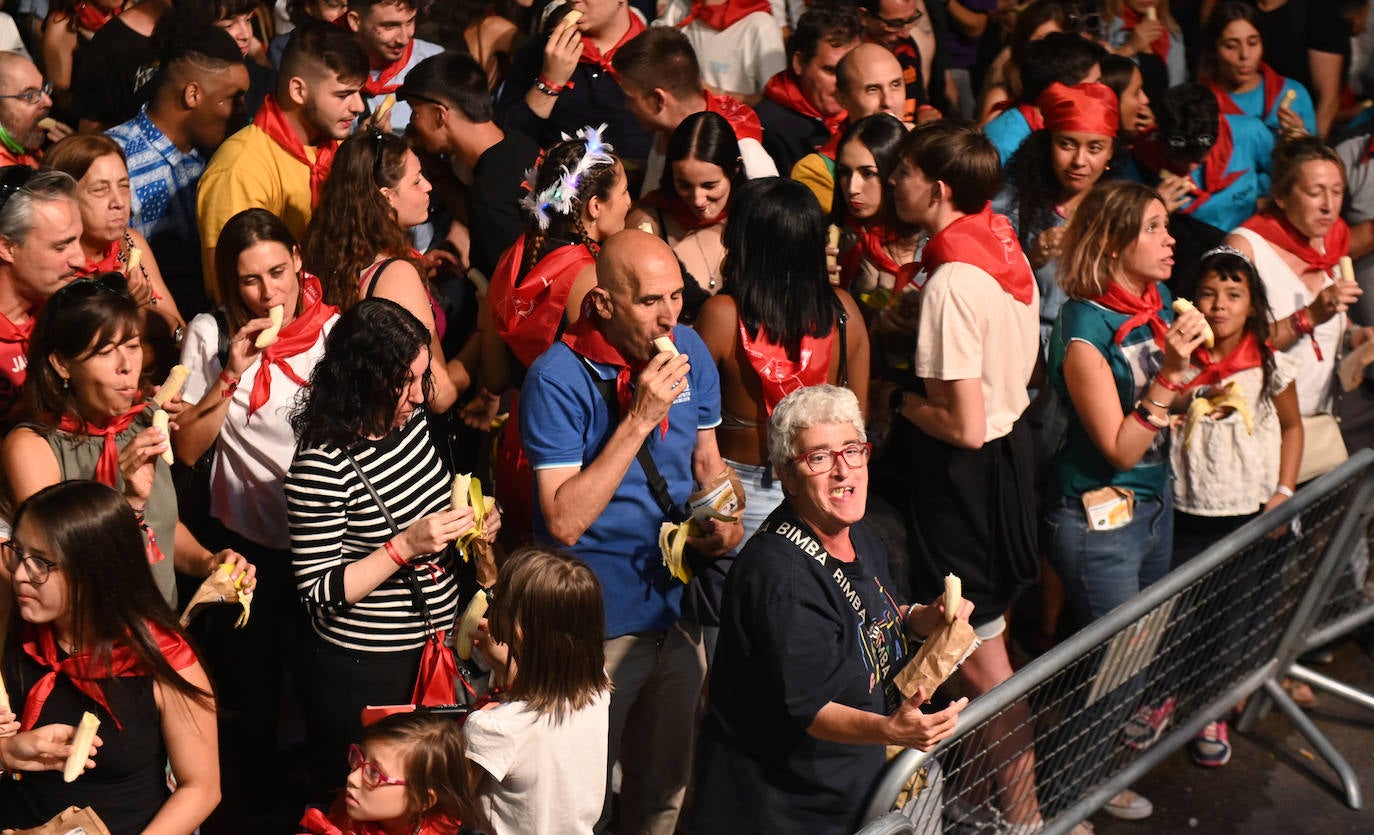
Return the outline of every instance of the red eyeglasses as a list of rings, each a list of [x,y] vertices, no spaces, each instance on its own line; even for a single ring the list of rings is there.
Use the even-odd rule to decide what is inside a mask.
[[[407,786],[407,780],[387,777],[375,764],[367,760],[361,748],[356,743],[349,746],[348,760],[350,771],[361,769],[363,784],[367,789],[374,789],[380,786],[386,785]]]

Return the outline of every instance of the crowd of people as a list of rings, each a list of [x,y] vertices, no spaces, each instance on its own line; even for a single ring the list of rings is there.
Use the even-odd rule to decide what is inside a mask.
[[[1346,458],[1334,398],[1363,380],[1374,325],[1374,116],[1352,44],[1369,10],[1360,0],[667,0],[463,0],[10,0],[0,16],[0,425],[0,828],[35,828],[73,806],[91,808],[112,834],[252,831],[331,834],[852,832],[888,745],[928,749],[955,733],[963,707],[1011,677],[1015,659],[1094,621]],[[1022,702],[991,721],[984,818],[949,823],[1025,835],[1045,826],[1030,706]],[[900,693],[893,679],[945,617],[944,576],[963,579],[959,612],[981,641],[956,674],[957,692]],[[1146,748],[1170,723],[1168,694],[1142,706],[1107,744]],[[1231,759],[1226,716],[1217,716],[1189,745],[1201,767]],[[177,618],[204,581],[242,603]],[[1150,816],[1151,801],[1126,789],[1105,810],[1128,820]],[[85,713],[101,722],[88,751],[75,748]]]

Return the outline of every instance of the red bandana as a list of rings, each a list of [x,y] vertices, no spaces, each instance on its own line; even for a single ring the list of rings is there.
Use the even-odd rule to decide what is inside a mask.
[[[369,76],[364,82],[363,89],[366,96],[370,97],[392,93],[399,89],[401,83],[395,80],[404,70],[411,59],[415,43],[413,37],[407,44],[401,56],[394,62],[383,68],[375,80]]]
[[[1151,44],[1151,51],[1158,57],[1167,64],[1171,42],[1171,37],[1168,27],[1164,26],[1161,33]],[[1124,31],[1129,32],[1134,30],[1143,19],[1141,15],[1130,7],[1122,4],[1121,17],[1124,24]]]
[[[81,2],[75,7],[74,18],[77,25],[82,30],[94,33],[119,14],[119,9],[107,11],[93,4],[86,2]]]
[[[670,189],[660,188],[650,193],[640,200],[642,205],[667,212],[684,231],[688,232],[716,225],[725,221],[728,214],[728,202],[725,209],[712,219],[703,220],[686,204],[676,192]]]
[[[954,221],[932,237],[925,245],[922,257],[923,269],[932,276],[941,265],[953,262],[966,263],[979,268],[991,275],[1007,293],[1019,302],[1030,305],[1036,288],[1034,275],[1020,247],[1016,234],[1006,216],[994,213],[989,203],[979,213],[964,216]]]
[[[798,360],[792,360],[783,346],[771,341],[761,326],[757,339],[750,339],[744,323],[739,321],[739,330],[741,343],[750,365],[758,376],[762,385],[766,410],[770,416],[778,403],[788,394],[800,388],[822,384],[828,379],[831,350],[838,329],[834,327],[823,337],[806,336],[802,338]]]
[[[645,31],[645,25],[636,14],[628,13],[629,25],[625,34],[604,54],[593,44],[592,39],[583,32],[582,43],[582,54],[579,63],[589,63],[598,65],[604,71],[617,78],[611,63],[614,55],[618,49],[639,34]]]
[[[98,260],[87,259],[85,266],[77,271],[76,277],[83,278],[107,272],[123,272],[121,257],[121,241],[117,240],[111,242],[102,257]]]
[[[311,162],[306,154],[305,146],[286,119],[274,94],[269,94],[260,107],[252,123],[262,130],[292,157],[308,167],[310,171],[311,203],[312,208],[318,204],[322,187],[330,171],[339,144],[335,139],[328,139],[315,146],[315,162]]]
[[[590,295],[584,302],[580,318],[568,328],[562,339],[575,353],[594,363],[614,366],[616,370],[616,390],[621,416],[628,414],[634,399],[633,379],[643,368],[645,363],[636,362],[632,364],[623,357],[619,350],[608,342],[598,326],[599,319],[593,310]],[[661,438],[665,438],[669,427],[669,415],[665,414],[660,425]]]
[[[921,262],[913,262],[902,265],[897,264],[885,249],[884,245],[902,236],[876,223],[866,224],[850,220],[846,226],[857,235],[858,245],[847,250],[840,256],[841,286],[846,288],[857,276],[861,260],[866,259],[881,272],[894,276],[893,296],[901,292],[914,278],[921,268]]]
[[[1160,316],[1162,309],[1162,300],[1157,283],[1150,282],[1142,297],[1135,295],[1118,282],[1112,280],[1104,294],[1091,300],[1116,313],[1128,314],[1129,318],[1115,331],[1114,340],[1116,344],[1121,345],[1130,332],[1142,324],[1148,324],[1156,342],[1160,348],[1164,348],[1164,338],[1169,326]]]
[[[1202,371],[1187,384],[1189,388],[1218,384],[1238,372],[1262,366],[1262,358],[1259,343],[1254,334],[1246,332],[1236,348],[1227,356],[1218,360],[1212,357],[1210,349],[1199,347],[1194,353],[1194,364],[1201,367]]]
[[[1110,137],[1116,136],[1119,129],[1119,109],[1117,97],[1110,87],[1099,83],[1086,83],[1069,86],[1054,81],[1037,99],[1037,109],[1043,120],[1044,127],[1050,130],[1077,132]]]
[[[1262,120],[1273,111],[1286,82],[1285,78],[1272,69],[1268,64],[1262,63],[1260,66],[1262,75],[1263,107],[1258,117]],[[1208,81],[1207,85],[1213,92],[1216,97],[1221,115],[1248,115],[1236,103],[1228,92],[1223,89],[1214,81]]]
[[[59,661],[57,643],[51,624],[26,624],[23,628],[22,650],[36,662],[49,669],[31,688],[26,696],[20,730],[31,730],[39,719],[43,706],[54,688],[59,674],[65,676],[78,690],[99,704],[122,731],[123,727],[106,699],[99,683],[103,679],[149,675],[130,648],[122,643],[115,643],[111,648],[108,666],[100,665],[93,653],[79,652]],[[157,644],[163,656],[175,670],[183,670],[197,661],[195,652],[182,636],[145,621],[145,625]]]
[[[771,15],[771,4],[766,0],[726,0],[722,4],[709,5],[701,0],[693,0],[687,16],[677,24],[677,28],[682,28],[694,21],[698,21],[720,33],[752,13],[761,12]]]
[[[32,334],[36,320],[37,310],[29,310],[29,318],[19,325],[13,324],[6,315],[0,314],[0,342],[19,343],[23,346],[23,353],[27,355],[28,343]]]
[[[731,96],[717,95],[708,90],[703,90],[707,111],[715,113],[726,119],[733,129],[737,140],[751,139],[761,143],[763,138],[762,126],[756,112],[750,107]]]
[[[490,280],[488,302],[498,333],[526,368],[552,345],[565,315],[568,297],[577,276],[588,266],[595,264],[595,258],[584,245],[578,244],[560,246],[544,255],[517,284],[516,280],[524,257],[525,238],[523,234],[502,257]]]
[[[1308,237],[1298,230],[1277,207],[1248,218],[1241,226],[1255,232],[1271,244],[1292,254],[1303,260],[1309,270],[1327,273],[1337,264],[1342,256],[1349,254],[1350,231],[1345,221],[1339,218],[1324,237],[1324,252],[1319,252],[1312,246]]]
[[[352,821],[337,801],[328,815],[318,808],[309,808],[297,825],[304,835],[387,835],[390,831],[381,823],[374,821]],[[426,816],[413,831],[414,835],[457,835],[462,825],[459,821],[443,816]]]
[[[834,135],[848,116],[843,110],[832,116],[823,116],[817,108],[804,95],[799,85],[797,77],[788,69],[777,73],[769,79],[765,87],[764,96],[783,107],[815,120],[823,122],[828,134]]]
[[[248,420],[270,398],[272,365],[280,368],[285,375],[299,386],[305,387],[309,384],[293,370],[286,360],[312,348],[318,340],[323,326],[339,309],[323,302],[320,281],[316,276],[302,273],[302,297],[306,305],[304,310],[288,325],[281,329],[276,342],[262,350],[259,370],[255,377],[248,405]]]
[[[1021,114],[1032,132],[1043,129],[1044,125],[1043,116],[1038,108],[1031,104],[1009,99],[996,103],[992,109],[993,113],[1000,114],[1013,109]]]

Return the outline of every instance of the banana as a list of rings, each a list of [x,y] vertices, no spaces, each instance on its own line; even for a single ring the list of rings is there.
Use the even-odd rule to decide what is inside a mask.
[[[63,779],[67,784],[75,781],[83,771],[100,724],[99,718],[89,712],[84,712],[75,731],[71,745],[72,749],[66,760],[63,771]]]
[[[152,398],[156,405],[161,407],[174,398],[180,393],[189,374],[188,366],[178,364],[172,367],[164,383]]]
[[[469,507],[469,495],[472,478],[471,474],[458,473],[454,476],[451,487],[451,509],[460,510]]]
[[[653,344],[659,353],[666,352],[674,356],[678,355],[680,351],[677,350],[673,341],[670,337],[664,336],[653,339]]]
[[[1195,306],[1188,300],[1183,298],[1178,298],[1173,301],[1172,307],[1175,313],[1181,315],[1187,312],[1196,310]],[[1210,348],[1214,346],[1215,337],[1210,325],[1204,322],[1203,343],[1206,347]]]
[[[1297,97],[1297,91],[1294,89],[1290,89],[1285,92],[1281,103],[1281,107],[1291,107]]]
[[[483,495],[480,479],[474,477],[470,474],[455,474],[451,487],[451,506],[455,511],[471,507],[474,512],[474,527],[458,539],[458,544],[462,551],[465,562],[469,560],[469,547],[485,534],[485,517],[495,508],[495,499]]]
[[[1339,262],[1340,268],[1340,273],[1339,278],[1342,280],[1351,281],[1355,281],[1355,272],[1353,266],[1353,261],[1349,255],[1341,257]]]
[[[46,116],[37,123],[38,128],[46,132],[50,131],[57,127],[58,122],[54,119]]]
[[[154,413],[152,419],[152,426],[163,431],[165,433],[169,433],[169,414],[164,410],[159,408]],[[163,460],[170,466],[176,461],[169,440],[167,449],[161,453]]]
[[[251,614],[251,606],[254,592],[250,589],[246,591],[243,586],[245,577],[241,576],[232,582],[236,597],[243,610],[236,620],[233,628],[241,628],[247,624]],[[233,563],[226,562],[220,565],[218,570],[224,582],[228,582],[234,567]],[[226,595],[225,602],[234,602]]]
[[[637,227],[639,230],[649,234],[654,234],[654,226],[648,221],[641,221]]]
[[[276,342],[283,323],[284,309],[282,305],[273,305],[268,312],[271,325],[259,333],[255,341],[255,347],[260,350],[270,346]]]
[[[126,276],[132,275],[140,266],[143,255],[142,250],[136,246],[131,246],[128,254],[127,263],[124,272]]]
[[[668,522],[661,523],[659,535],[659,545],[664,565],[668,568],[670,575],[685,584],[689,582],[693,575],[684,558],[684,551],[688,536],[694,535],[693,523],[691,519],[679,524]]]
[[[1253,416],[1240,386],[1232,382],[1223,393],[1213,398],[1199,397],[1194,399],[1190,405],[1184,421],[1184,446],[1186,450],[1189,446],[1197,423],[1204,417],[1215,411],[1228,408],[1240,413],[1249,434],[1253,434],[1254,430]]]
[[[489,600],[486,591],[479,589],[465,609],[460,618],[455,643],[455,648],[457,656],[465,661],[471,659],[473,650],[473,635],[480,621],[485,615],[489,606]]]
[[[380,124],[396,103],[396,95],[390,92],[382,101],[374,112],[371,119],[374,125]]]
[[[841,230],[837,225],[831,224],[828,230],[828,249],[834,249],[838,250],[841,236]],[[838,266],[838,255],[827,253],[827,266],[832,268]]]
[[[1158,21],[1157,9],[1154,7],[1150,7],[1145,10],[1145,17],[1149,20],[1154,21]]]
[[[951,573],[946,575],[944,579],[945,587],[944,597],[945,613],[945,618],[948,624],[954,622],[962,601],[962,583],[959,577]]]
[[[583,17],[583,12],[575,9],[565,16],[560,23],[560,28],[575,26]]]

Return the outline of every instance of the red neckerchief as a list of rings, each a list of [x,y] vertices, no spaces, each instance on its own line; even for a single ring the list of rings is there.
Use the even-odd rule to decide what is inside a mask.
[[[1259,343],[1254,334],[1246,332],[1235,349],[1225,357],[1218,360],[1212,357],[1210,349],[1199,347],[1194,353],[1194,364],[1202,368],[1198,375],[1188,382],[1187,387],[1191,388],[1217,384],[1229,377],[1241,371],[1262,366],[1262,355]]]
[[[389,831],[383,824],[375,821],[354,821],[348,818],[340,803],[336,802],[328,815],[320,809],[313,807],[308,809],[297,825],[304,835],[388,835]],[[441,815],[424,817],[414,831],[415,835],[456,835],[462,826],[461,822]]]
[[[118,9],[107,12],[89,2],[81,2],[75,7],[74,16],[75,21],[81,29],[94,33],[120,13]]]
[[[562,340],[578,355],[594,363],[614,366],[616,370],[616,390],[621,416],[628,414],[634,399],[633,381],[647,363],[626,361],[620,351],[608,342],[597,324],[599,320],[593,309],[590,296],[584,302],[580,317],[564,334]],[[661,438],[665,438],[669,427],[669,416],[666,412],[660,426]],[[673,338],[671,331],[668,338]]]
[[[123,272],[120,259],[121,251],[121,241],[117,240],[111,242],[102,257],[98,260],[87,260],[84,266],[77,271],[76,277],[83,278],[107,272]]]
[[[726,220],[728,213],[728,205],[716,216],[709,220],[703,220],[688,206],[674,190],[660,188],[642,198],[641,203],[648,207],[668,212],[675,222],[687,232],[716,225]]]
[[[830,136],[826,143],[817,150],[818,154],[833,162],[837,159],[839,142],[850,125],[847,118],[836,129]]]
[[[27,691],[20,730],[33,729],[47,699],[56,685],[58,675],[63,675],[82,693],[98,703],[122,731],[123,727],[106,699],[99,682],[104,679],[150,675],[125,643],[115,643],[111,648],[108,666],[101,665],[91,652],[79,652],[59,661],[57,644],[52,624],[24,624],[22,649],[28,656],[49,670]],[[175,670],[183,670],[197,661],[195,652],[183,636],[144,621],[163,656]]]
[[[304,144],[287,121],[274,94],[269,94],[260,107],[252,123],[262,130],[292,157],[308,167],[310,171],[311,202],[312,208],[318,205],[322,186],[330,171],[338,146],[337,140],[328,139],[315,146],[315,161],[311,162],[306,153]]]
[[[783,346],[770,340],[765,330],[761,326],[757,339],[751,339],[742,319],[738,326],[742,346],[749,363],[760,379],[766,410],[770,417],[777,404],[788,394],[800,388],[822,384],[828,379],[830,355],[837,330],[834,326],[824,337],[803,336],[797,361],[792,360]]]
[[[1339,218],[1324,237],[1324,253],[1316,250],[1311,244],[1309,238],[1296,229],[1280,210],[1272,208],[1246,220],[1240,225],[1258,234],[1271,244],[1300,258],[1309,270],[1327,273],[1338,263],[1341,257],[1349,254],[1350,231],[1345,221]]]
[[[1271,113],[1283,90],[1286,80],[1267,64],[1262,63],[1260,67],[1262,75],[1261,85],[1263,98],[1263,106],[1259,117],[1262,121]],[[1208,81],[1207,85],[1213,92],[1217,100],[1221,115],[1248,115],[1236,104],[1231,95],[1214,81]]]
[[[604,54],[593,44],[592,39],[584,33],[582,39],[582,54],[579,62],[595,64],[614,78],[619,78],[613,69],[611,62],[614,55],[618,49],[639,34],[645,31],[645,25],[635,13],[627,12],[629,19],[629,25],[625,34]]]
[[[363,82],[363,92],[370,97],[392,93],[399,89],[401,83],[395,80],[404,70],[411,59],[415,42],[413,37],[407,44],[402,54],[398,59],[381,70],[375,81],[369,77]]]
[[[729,0],[717,5],[708,5],[702,0],[693,0],[688,14],[675,27],[683,28],[695,20],[721,33],[750,14],[761,12],[771,15],[771,4],[766,0]]]
[[[322,302],[319,278],[309,274],[302,274],[302,297],[307,306],[291,323],[280,330],[277,341],[262,350],[259,370],[255,377],[247,408],[248,420],[270,398],[271,382],[271,368],[274,364],[290,379],[302,388],[309,384],[290,367],[286,360],[310,349],[316,344],[322,329],[331,316],[337,313],[337,307]],[[313,291],[307,292],[305,288],[313,286]]]
[[[0,147],[0,166],[15,165],[21,165],[36,169],[40,168],[41,150],[33,149],[27,150],[22,154],[16,155],[7,148]]]
[[[881,272],[894,276],[893,296],[910,284],[921,268],[921,262],[912,262],[902,265],[897,264],[884,248],[885,244],[903,237],[878,223],[867,224],[850,219],[845,225],[857,235],[858,245],[848,249],[840,256],[841,286],[847,287],[857,275],[861,260],[866,259]]]
[[[989,203],[978,213],[961,217],[930,238],[924,246],[921,263],[928,275],[933,275],[940,266],[953,262],[966,263],[979,268],[991,275],[1005,291],[1020,303],[1029,305],[1033,299],[1035,284],[1034,275],[1022,251],[1016,234],[1007,217],[993,212]]]
[[[36,321],[37,309],[29,311],[29,317],[23,324],[16,325],[6,316],[0,313],[0,342],[19,343],[23,346],[23,352],[27,355],[28,345]]]
[[[992,109],[994,113],[1000,114],[1013,109],[1017,110],[1026,121],[1032,132],[1040,130],[1044,128],[1043,116],[1038,107],[1032,104],[1009,99],[996,103]]]
[[[751,139],[761,143],[763,136],[761,123],[754,109],[731,96],[717,95],[708,90],[703,90],[707,111],[715,113],[726,119],[733,129],[737,140]]]
[[[1171,42],[1171,38],[1168,26],[1163,26],[1161,34],[1151,44],[1151,51],[1158,57],[1167,64]],[[1143,19],[1141,15],[1131,8],[1123,3],[1121,11],[1121,15],[1124,25],[1124,31],[1129,32],[1133,31]]]
[[[1114,340],[1116,344],[1121,345],[1129,333],[1142,324],[1148,323],[1155,341],[1162,350],[1164,346],[1164,337],[1169,325],[1159,316],[1162,309],[1162,299],[1156,283],[1150,282],[1142,296],[1135,295],[1118,282],[1112,280],[1105,293],[1091,300],[1116,313],[1127,314],[1129,318],[1115,331]]]
[[[1223,191],[1250,170],[1248,169],[1227,173],[1233,151],[1233,139],[1228,119],[1224,114],[1218,117],[1218,133],[1216,142],[1201,166],[1202,175],[1198,193],[1191,202],[1178,211],[1184,214],[1193,214],[1215,195]],[[1142,156],[1151,157],[1159,162],[1159,170],[1168,170],[1176,174],[1190,176],[1186,170],[1178,171],[1169,163],[1157,136],[1152,136],[1149,142],[1141,144]]]
[[[587,266],[595,264],[595,258],[583,244],[562,245],[545,254],[516,285],[516,281],[524,256],[525,238],[523,234],[502,257],[490,280],[488,302],[498,332],[526,368],[552,345],[565,315],[568,297],[576,278]]]
[[[844,110],[833,116],[823,116],[817,108],[804,96],[796,76],[789,70],[783,70],[771,77],[765,87],[764,96],[783,107],[815,120],[823,122],[828,134],[834,135],[848,116]]]

